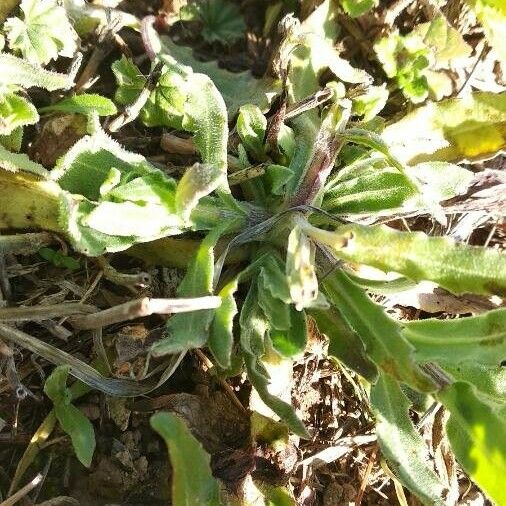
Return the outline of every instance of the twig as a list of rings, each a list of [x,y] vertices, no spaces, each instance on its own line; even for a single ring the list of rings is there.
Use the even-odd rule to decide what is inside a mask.
[[[333,91],[329,88],[325,88],[318,91],[312,95],[288,107],[285,116],[285,121],[293,118],[305,112],[315,108],[326,103],[332,96]]]
[[[135,120],[146,103],[157,84],[161,76],[163,67],[163,62],[158,62],[151,71],[141,92],[135,101],[131,104],[125,107],[124,111],[111,121],[106,128],[110,132],[116,132],[125,125]]]
[[[184,155],[196,155],[197,153],[196,146],[191,138],[182,138],[170,133],[164,133],[161,138],[160,143],[160,148],[169,153]]]
[[[10,307],[0,308],[0,321],[40,321],[69,316],[71,315],[92,313],[96,312],[97,308],[91,305],[70,302],[51,305],[41,305],[25,307]]]
[[[484,42],[481,50],[472,68],[466,78],[464,82],[456,94],[457,97],[460,97],[463,91],[464,91],[482,59],[486,54],[489,48],[486,42]]]
[[[42,473],[38,473],[33,480],[23,487],[0,504],[0,506],[12,506],[29,493],[42,481],[43,477]]]
[[[221,303],[221,298],[216,296],[205,296],[196,298],[157,299],[143,298],[127,302],[99,312],[69,319],[69,323],[76,329],[85,330],[95,329],[130,320],[155,314],[169,314],[189,312],[198,310],[209,309],[213,309],[219,307]]]
[[[47,232],[41,232],[39,233],[31,233],[8,235],[4,235],[0,236],[0,255],[14,254],[15,255],[29,255],[37,252],[41,248],[56,242],[56,238],[54,235]]]
[[[366,487],[367,487],[370,474],[371,474],[372,468],[376,460],[377,451],[377,447],[373,449],[373,450],[369,459],[367,467],[362,480],[361,485],[356,498],[355,503],[356,506],[360,506],[365,492]]]

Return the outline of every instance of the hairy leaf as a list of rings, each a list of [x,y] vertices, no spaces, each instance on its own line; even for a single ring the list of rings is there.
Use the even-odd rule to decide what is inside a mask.
[[[375,267],[386,272],[396,272],[416,281],[426,280],[435,282],[453,293],[471,293],[504,295],[506,291],[506,255],[494,249],[470,246],[459,244],[447,237],[430,237],[423,233],[399,232],[385,226],[346,225],[338,228],[335,233],[309,226],[302,227],[310,237],[329,246],[338,257],[348,261],[361,263]]]
[[[364,344],[368,357],[384,372],[420,391],[430,391],[434,389],[434,385],[420,370],[414,359],[414,348],[402,335],[400,325],[386,315],[382,307],[373,302],[362,288],[353,283],[344,272],[339,270],[323,280],[323,286],[328,297],[342,315],[344,319],[360,338]]]
[[[443,360],[453,362],[457,364],[466,360],[474,360],[480,364],[497,365],[506,359],[506,309],[498,309],[477,316],[450,320],[431,319],[407,322],[402,334],[416,349],[416,359],[422,362]]]
[[[117,113],[117,109],[114,103],[109,99],[97,94],[81,94],[66,98],[54,104],[39,109],[40,113],[52,112],[77,113],[87,115],[97,114],[100,116],[109,116]]]
[[[412,112],[399,121],[387,127],[382,136],[384,140],[389,146],[393,155],[403,162],[412,164],[427,161],[474,161],[488,159],[506,148],[506,93],[475,92],[460,98],[454,98],[435,103],[430,103]]]
[[[4,26],[11,49],[22,53],[23,57],[31,63],[44,65],[60,56],[72,57],[77,49],[77,36],[67,16],[65,9],[57,4],[57,0],[21,0],[20,6],[23,18],[10,18],[5,22]]]
[[[269,334],[274,350],[283,357],[291,358],[303,353],[306,347],[308,337],[307,336],[308,332],[305,312],[297,310],[293,305],[287,306],[289,313],[289,324],[288,329],[271,328]]]
[[[20,127],[37,123],[39,119],[39,116],[33,104],[25,98],[14,93],[7,93],[3,96],[0,92],[0,135],[9,135],[15,130]]]
[[[72,395],[66,384],[70,370],[70,366],[65,365],[56,367],[52,373],[47,379],[44,386],[44,392],[53,402],[56,416],[61,427],[70,437],[77,457],[84,466],[90,467],[95,447],[95,436],[93,427],[91,423],[76,407],[71,404]]]
[[[41,68],[25,60],[6,53],[0,53],[0,73],[2,76],[2,85],[14,85],[21,86],[25,88],[40,87],[49,91],[53,91],[61,89],[69,89],[73,84],[73,77],[69,75],[52,72]]]
[[[164,440],[167,446],[171,463],[172,473],[172,505],[177,506],[187,506],[191,505],[200,506],[216,506],[220,505],[219,485],[217,481],[212,475],[210,464],[210,458],[201,445],[192,434],[182,419],[173,414],[161,412],[151,416],[150,423],[152,427]]]
[[[408,412],[411,403],[402,391],[398,382],[387,374],[381,374],[379,380],[371,389],[371,402],[376,420],[376,431],[380,447],[383,454],[388,460],[401,482],[425,504],[443,506],[447,504],[443,499],[446,489],[433,470],[428,457],[428,449],[419,433],[414,428]]]
[[[504,411],[499,411],[498,406],[478,396],[475,388],[468,383],[456,382],[446,387],[438,393],[438,398],[450,412],[450,417],[447,423],[447,433],[453,450],[459,462],[465,470],[487,495],[498,504],[506,503],[506,491],[499,477],[506,475],[506,426]]]

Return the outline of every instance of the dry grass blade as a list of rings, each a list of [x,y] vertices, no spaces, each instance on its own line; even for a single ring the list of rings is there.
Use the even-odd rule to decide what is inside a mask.
[[[40,473],[33,478],[31,482],[30,482],[17,492],[12,495],[0,504],[0,506],[11,506],[15,504],[23,498],[39,484],[43,478],[43,475]]]

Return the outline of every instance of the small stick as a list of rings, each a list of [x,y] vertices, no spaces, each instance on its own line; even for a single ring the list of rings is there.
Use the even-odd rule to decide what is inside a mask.
[[[107,127],[108,132],[116,132],[125,125],[133,121],[137,118],[156,86],[161,76],[163,67],[163,62],[158,62],[150,73],[144,86],[141,92],[135,101],[131,104],[125,107],[124,111],[111,121]]]
[[[92,313],[96,311],[96,307],[91,305],[70,302],[51,305],[43,305],[24,307],[8,307],[0,308],[0,321],[39,321],[48,320],[52,318],[58,318],[78,314]]]
[[[365,492],[372,469],[373,465],[376,460],[377,450],[377,446],[372,452],[368,462],[366,470],[363,477],[362,482],[355,501],[355,506],[360,506]]]
[[[147,297],[127,302],[99,312],[69,319],[69,323],[75,328],[81,330],[95,329],[138,318],[148,316],[154,314],[171,314],[188,312],[207,309],[215,309],[221,305],[221,298],[217,296],[204,296],[195,298],[157,299],[151,299]]]
[[[29,493],[42,481],[43,477],[42,473],[38,473],[33,480],[23,487],[0,504],[0,506],[12,506]]]
[[[315,108],[326,103],[332,96],[333,91],[329,88],[325,88],[318,91],[314,94],[288,107],[285,116],[285,120],[292,119],[301,114],[307,111]]]
[[[169,153],[175,154],[186,155],[196,155],[197,151],[193,139],[189,138],[182,138],[170,133],[164,133],[161,138],[160,143],[160,148]]]

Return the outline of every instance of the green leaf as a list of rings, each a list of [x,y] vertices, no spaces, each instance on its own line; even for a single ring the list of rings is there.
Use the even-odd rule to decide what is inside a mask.
[[[12,172],[16,172],[21,171],[30,173],[39,176],[44,179],[48,177],[49,173],[43,166],[30,160],[26,154],[22,153],[12,153],[0,145],[0,170],[6,170]]]
[[[40,113],[52,112],[77,113],[87,115],[97,114],[100,116],[109,116],[117,113],[117,109],[114,103],[109,99],[97,94],[81,94],[66,98],[52,105],[38,109]]]
[[[430,237],[423,233],[399,232],[385,226],[346,225],[338,228],[335,233],[309,226],[302,227],[310,237],[331,247],[336,256],[345,260],[369,265],[385,272],[396,272],[416,281],[426,280],[435,282],[455,294],[468,293],[504,295],[506,291],[506,255],[494,249],[470,246],[457,243],[448,237]]]
[[[0,134],[0,144],[4,147],[10,151],[18,152],[21,150],[23,138],[23,127],[19,127],[14,130],[8,135],[4,136]]]
[[[202,36],[206,42],[211,43],[215,42],[228,43],[244,37],[246,26],[240,10],[238,6],[228,1],[222,0],[202,0],[194,2],[187,6],[182,8],[182,20],[197,20],[201,21],[203,25]]]
[[[164,440],[168,449],[172,470],[172,505],[177,506],[216,506],[220,505],[219,483],[212,475],[210,464],[210,458],[201,445],[191,433],[182,419],[173,414],[160,412],[152,416],[150,422],[152,427]]]
[[[381,374],[377,383],[372,387],[370,399],[376,420],[376,432],[382,453],[386,457],[400,481],[426,505],[438,505],[443,506],[447,504],[443,499],[447,489],[437,476],[430,465],[428,449],[421,436],[415,429],[409,416],[409,408],[411,403],[402,391],[398,382],[386,374]]]
[[[68,375],[70,371],[70,366],[57,366],[45,382],[44,391],[53,402],[56,416],[61,427],[71,438],[72,444],[77,457],[82,464],[89,468],[91,464],[96,443],[93,426],[89,420],[76,407],[71,404],[72,396],[70,391],[66,386]]]
[[[23,18],[10,18],[3,24],[11,50],[22,52],[23,57],[31,63],[44,65],[60,56],[72,57],[77,49],[77,35],[71,25],[64,8],[58,5],[56,0],[21,0],[20,6]]]
[[[494,156],[500,151],[506,148],[506,93],[475,92],[459,98],[448,99],[437,103],[430,103],[412,112],[399,121],[388,126],[382,135],[383,139],[389,146],[392,153],[402,162],[410,164],[434,160],[441,161],[475,161],[487,159]]]
[[[265,157],[264,140],[267,126],[267,121],[260,109],[256,105],[248,104],[243,106],[239,109],[239,113],[237,121],[237,132],[243,144],[248,151],[253,154],[257,160],[263,160]]]
[[[20,127],[35,124],[39,121],[39,116],[33,104],[25,98],[14,93],[8,93],[4,95],[0,94],[0,135],[9,135],[15,130]]]
[[[354,18],[362,15],[378,5],[379,0],[341,0],[341,4],[345,12],[349,15]]]
[[[434,385],[420,370],[414,359],[414,348],[402,335],[400,325],[386,315],[382,307],[372,301],[363,289],[352,282],[343,271],[338,270],[323,281],[323,287],[330,300],[334,304],[350,327],[360,338],[364,344],[367,355],[380,369],[397,379],[420,391],[430,391],[434,389]]]
[[[318,309],[314,308],[309,310],[309,314],[315,319],[319,331],[327,336],[329,340],[328,351],[329,358],[340,361],[372,383],[376,382],[378,375],[378,371],[376,365],[371,361],[366,352],[364,344],[358,335],[346,324],[338,310],[333,307],[326,309]]]
[[[314,264],[314,246],[300,228],[296,225],[289,234],[287,249],[286,270],[286,275],[290,291],[290,296],[297,310],[300,311],[304,308],[313,306],[318,296],[318,284]]]
[[[38,254],[44,259],[52,263],[55,267],[66,268],[71,270],[75,270],[80,268],[80,264],[75,258],[65,255],[59,251],[54,250],[51,248],[46,247],[39,249]]]
[[[467,360],[473,360],[482,364],[497,365],[506,359],[506,309],[497,309],[478,316],[449,320],[431,319],[407,322],[402,334],[416,349],[416,359],[422,362],[444,360],[457,363]]]
[[[231,367],[231,359],[234,340],[233,335],[233,322],[234,318],[237,313],[237,307],[234,296],[238,286],[238,279],[235,278],[224,286],[218,294],[222,300],[221,306],[216,309],[209,335],[208,346],[214,357],[217,363],[221,368],[226,369]]]
[[[366,168],[360,167],[357,171],[352,171],[350,166],[339,173],[331,188],[326,191],[323,200],[323,208],[333,213],[352,214],[372,213],[390,209],[396,209],[407,205],[411,202],[417,202],[419,195],[410,179],[393,167],[378,167],[370,166]]]
[[[235,73],[222,68],[215,62],[202,62],[195,58],[191,48],[177,45],[168,37],[160,37],[162,48],[162,52],[171,56],[176,60],[192,68],[196,72],[209,76],[223,97],[227,107],[229,119],[234,118],[242,105],[251,104],[258,106],[263,112],[267,111],[272,101],[280,92],[280,82],[268,77],[260,79],[255,78],[250,71]]]
[[[273,296],[269,288],[270,283],[267,279],[266,271],[262,268],[258,280],[258,286],[259,304],[268,320],[271,327],[272,328],[280,330],[288,330],[291,324],[290,311],[290,306],[281,299]]]
[[[241,333],[240,340],[248,378],[262,400],[294,433],[302,437],[309,437],[304,426],[297,416],[293,407],[269,392],[269,380],[260,358],[265,354],[265,345],[264,341],[268,330],[268,323],[258,303],[258,293],[255,285],[251,286],[241,311],[240,320]]]
[[[498,406],[478,396],[475,388],[468,383],[456,382],[446,387],[438,393],[438,398],[451,413],[446,427],[449,440],[458,461],[469,475],[496,504],[504,504],[506,500],[506,491],[500,478],[506,475],[506,424],[503,410],[499,411]]]
[[[12,85],[21,86],[24,88],[39,87],[51,91],[62,89],[68,89],[73,86],[73,79],[71,75],[62,74],[46,70],[25,60],[6,53],[0,53],[0,73],[2,76],[2,86]]]
[[[467,0],[467,4],[473,9],[478,20],[483,26],[486,37],[495,50],[502,61],[506,63],[506,46],[503,35],[503,32],[506,21],[506,4],[501,0]]]
[[[153,344],[150,352],[155,356],[161,356],[204,346],[208,339],[209,331],[213,318],[214,310],[205,309],[188,313],[176,314],[169,319],[166,326],[167,337]],[[181,297],[211,295],[213,291],[214,261],[214,248],[221,235],[226,231],[228,223],[211,230],[201,244],[190,264],[184,278],[177,290],[177,295]]]
[[[369,86],[364,94],[356,97],[352,97],[352,112],[354,115],[363,116],[363,121],[368,122],[377,116],[377,115],[385,106],[389,96],[389,92],[385,84],[381,86]]]
[[[308,333],[305,311],[296,310],[293,305],[287,306],[289,313],[289,324],[288,329],[271,328],[269,334],[274,350],[283,357],[290,358],[295,357],[303,353],[307,345]],[[260,297],[263,295],[259,293]]]

